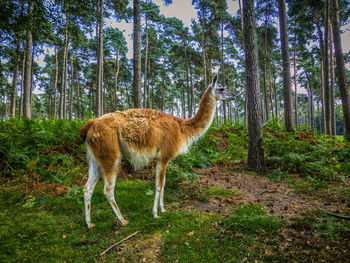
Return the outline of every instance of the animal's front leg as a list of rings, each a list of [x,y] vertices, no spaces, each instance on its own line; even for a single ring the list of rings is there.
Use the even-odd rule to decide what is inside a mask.
[[[163,201],[163,197],[165,180],[165,176],[166,172],[167,162],[162,162],[158,161],[156,167],[156,171],[155,190],[155,196],[153,210],[153,217],[156,218],[158,217],[158,204],[160,204],[161,213],[165,211]]]

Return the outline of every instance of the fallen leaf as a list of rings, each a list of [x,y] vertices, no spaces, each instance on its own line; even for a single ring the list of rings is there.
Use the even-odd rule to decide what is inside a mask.
[[[328,250],[332,249],[330,247],[330,246],[327,245],[326,248]]]

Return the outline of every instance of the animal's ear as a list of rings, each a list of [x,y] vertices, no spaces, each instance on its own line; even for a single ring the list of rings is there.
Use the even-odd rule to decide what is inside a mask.
[[[212,90],[214,91],[216,88],[218,76],[219,75],[215,74],[212,80],[211,87]]]

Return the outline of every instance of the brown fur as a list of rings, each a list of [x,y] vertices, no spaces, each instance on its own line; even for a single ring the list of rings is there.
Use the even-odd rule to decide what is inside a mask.
[[[192,118],[188,120],[175,117],[162,112],[150,109],[130,109],[122,112],[118,111],[113,113],[106,114],[101,117],[94,120],[90,120],[81,128],[80,133],[81,137],[86,139],[86,143],[91,149],[101,168],[109,170],[115,168],[115,162],[120,158],[124,148],[120,149],[120,142],[125,147],[138,151],[156,154],[155,159],[161,161],[166,162],[176,157],[184,143],[187,143],[190,138],[199,134],[202,130],[206,128],[211,120],[210,118],[214,111],[213,106],[216,102],[215,98],[208,89],[203,95],[198,113]]]

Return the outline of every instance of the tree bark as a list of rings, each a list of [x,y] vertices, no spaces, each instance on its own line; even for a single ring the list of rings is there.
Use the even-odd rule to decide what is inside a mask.
[[[69,1],[67,1],[65,5],[66,5],[66,15],[65,36],[65,41],[63,53],[62,71],[61,82],[60,96],[59,109],[59,118],[63,120],[66,116],[66,91],[67,71],[67,55],[68,51],[69,33],[68,29],[69,29],[70,18],[69,11]]]
[[[267,78],[267,31],[269,19],[268,13],[266,12],[265,26],[264,41],[264,71],[263,75],[264,79],[264,87],[263,85],[264,99],[265,109],[266,121],[269,121],[269,107],[267,91],[267,84],[266,86]]]
[[[339,20],[338,0],[332,0],[331,3],[332,11],[332,15],[333,35],[335,51],[336,65],[336,73],[338,81],[342,103],[344,120],[345,131],[344,138],[348,141],[350,141],[350,104],[349,91],[347,85],[345,71],[345,67],[343,54],[341,42],[340,27]]]
[[[14,64],[14,69],[12,87],[11,104],[10,108],[11,116],[12,117],[14,118],[16,115],[16,107],[17,89],[18,71],[18,69],[20,61],[20,40],[18,37],[17,41],[16,58]]]
[[[330,105],[331,115],[331,133],[335,138],[336,136],[336,127],[335,108],[334,88],[334,66],[333,47],[332,27],[332,26],[330,22],[329,23],[329,53],[330,61],[329,59],[330,69],[330,101],[331,107]]]
[[[97,33],[98,42],[97,51],[97,74],[96,93],[96,115],[97,117],[102,115],[103,113],[103,59],[103,26],[104,4],[104,0],[99,0],[99,2],[97,8],[98,12],[97,27],[98,28]]]
[[[26,55],[25,63],[24,82],[23,103],[23,115],[28,118],[31,118],[31,83],[32,73],[31,75],[32,69],[32,46],[33,42],[32,33],[32,21],[34,6],[34,2],[31,1],[28,8],[29,22],[30,20],[29,25],[26,34],[26,48],[25,57]]]
[[[245,54],[246,64],[245,62],[246,72],[248,110],[248,127],[249,139],[248,162],[248,167],[253,170],[260,171],[265,171],[264,160],[264,156],[262,135],[262,123],[261,116],[262,110],[260,104],[261,99],[260,94],[259,76],[258,53],[255,16],[254,11],[254,0],[243,0],[244,24]]]
[[[161,111],[163,111],[164,113],[165,107],[165,72],[163,72],[162,77],[161,92]]]
[[[273,89],[272,83],[271,72],[271,65],[270,62],[268,66],[269,68],[269,82],[270,98],[271,110],[272,118],[274,118],[274,110],[273,99],[272,95]],[[277,115],[276,116],[277,118]]]
[[[76,63],[75,64],[76,68],[75,73],[76,79],[77,95],[77,102],[76,113],[77,119],[80,119],[82,114],[81,115],[80,109],[81,111],[80,102],[81,93],[80,89],[79,78],[78,63],[78,59],[76,59]]]
[[[72,51],[71,64],[71,79],[70,92],[69,109],[69,120],[72,120],[73,118],[73,108],[74,98],[73,100],[74,84],[73,86],[74,80],[74,50]]]
[[[298,97],[297,88],[296,73],[297,75],[296,66],[296,37],[295,35],[294,44],[294,64],[293,62],[294,70],[294,80],[295,98],[294,102],[295,120],[295,125],[297,128],[298,124]]]
[[[141,108],[142,106],[141,93],[141,33],[140,10],[140,0],[133,0],[134,11],[133,39],[133,80],[134,102],[134,107],[137,108]]]
[[[222,20],[221,22],[221,62],[222,80],[222,85],[225,86],[225,75],[224,58],[224,33],[223,35],[224,29],[224,24]],[[223,116],[225,122],[227,118],[226,113],[226,102],[224,101],[222,101],[223,109]]]
[[[321,30],[318,11],[317,9],[315,14],[316,18],[316,25],[319,39],[320,51],[320,61],[321,69],[320,76],[320,80],[321,88],[320,86],[321,102],[321,107],[322,119],[321,123],[322,131],[325,132],[326,131],[325,124],[325,109],[324,90],[324,55],[323,53],[324,51],[323,34]]]
[[[116,111],[117,109],[117,87],[118,83],[119,67],[119,50],[117,50],[116,55],[116,57],[114,69],[114,76],[113,93],[113,111]]]
[[[241,0],[238,0],[239,6],[240,16],[241,16],[240,18],[241,22],[242,38],[242,43],[243,49],[245,49],[244,44],[244,23],[243,14]]]
[[[25,69],[26,51],[25,47],[24,46],[24,41],[23,44],[23,59],[22,64],[21,81],[20,99],[19,102],[19,115],[22,116],[23,116],[23,111],[24,91],[24,87]]]
[[[204,91],[207,87],[207,79],[206,70],[207,72],[206,65],[206,57],[205,40],[205,35],[204,31],[205,27],[205,14],[204,7],[202,7],[201,28],[202,27],[201,37],[202,55],[203,72],[204,84],[203,89]]]
[[[326,6],[325,23],[324,44],[324,51],[323,49],[324,61],[324,99],[325,105],[324,103],[325,111],[325,121],[324,119],[325,125],[325,133],[329,135],[331,134],[331,118],[330,99],[329,80],[329,76],[328,45],[328,32],[329,28],[328,25],[329,9],[328,4],[328,0],[326,0]]]
[[[144,107],[146,108],[150,108],[150,104],[149,95],[150,97],[148,86],[147,72],[148,66],[148,43],[149,45],[148,38],[148,18],[146,13],[145,18],[145,53],[144,72]]]
[[[289,52],[288,37],[287,28],[286,5],[285,0],[278,0],[279,12],[280,27],[281,45],[282,52],[283,70],[283,84],[284,106],[284,111],[285,127],[287,132],[294,132],[292,117],[292,112],[291,89],[291,84],[290,67]]]
[[[58,77],[58,73],[59,67],[57,47],[55,44],[55,75],[54,91],[54,95],[53,116],[57,117],[57,95]]]

